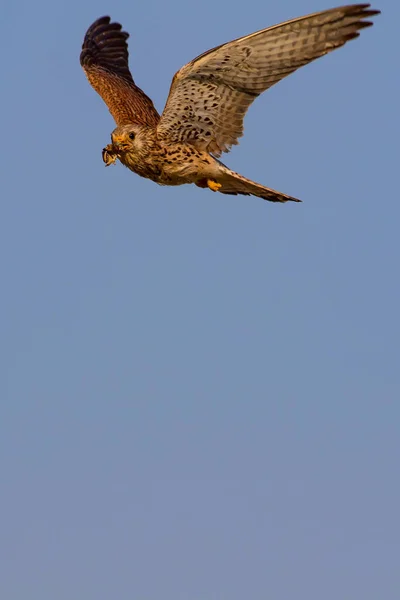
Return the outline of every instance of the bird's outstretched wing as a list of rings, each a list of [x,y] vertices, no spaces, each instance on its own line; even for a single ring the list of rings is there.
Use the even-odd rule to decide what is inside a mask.
[[[381,12],[370,8],[370,4],[358,4],[331,9],[292,20],[257,32],[217,47],[199,56],[179,70],[173,79],[166,105],[158,126],[159,138],[167,142],[188,142],[217,156],[231,148],[243,133],[243,119],[248,108],[257,96],[300,67],[342,46],[348,41],[358,36],[361,29],[373,24],[366,19]]]
[[[151,100],[134,82],[128,66],[128,47],[127,43],[128,33],[121,31],[122,27],[119,23],[110,23],[110,17],[106,16],[95,21],[89,28],[85,36],[80,57],[81,64],[90,83],[103,99],[118,125],[133,123],[155,126],[159,120],[159,116]]]

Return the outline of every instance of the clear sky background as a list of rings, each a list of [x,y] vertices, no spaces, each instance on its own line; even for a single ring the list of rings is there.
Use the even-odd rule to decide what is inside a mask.
[[[201,52],[220,43],[292,17],[333,6],[332,0],[283,0],[278,2],[207,0],[197,4],[181,0],[30,2],[7,3],[2,7],[1,180],[0,258],[1,265],[0,330],[1,466],[0,595],[3,600],[396,600],[400,597],[399,216],[399,2],[376,0],[383,13],[356,41],[290,76],[256,101],[246,117],[244,139],[223,161],[250,178],[303,199],[303,204],[276,205],[254,198],[224,196],[190,186],[164,188],[138,177],[120,165],[105,170],[100,153],[115,125],[105,106],[86,81],[78,62],[85,29],[98,17],[108,13],[130,32],[131,65],[135,78],[162,111],[174,71]]]

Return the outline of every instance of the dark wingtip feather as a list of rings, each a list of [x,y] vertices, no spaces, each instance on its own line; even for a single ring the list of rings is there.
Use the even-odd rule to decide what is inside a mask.
[[[133,81],[128,64],[128,48],[127,41],[129,34],[122,30],[122,25],[117,22],[111,22],[110,16],[103,16],[92,23],[85,35],[80,56],[80,60],[81,66],[85,69],[89,68],[93,66],[108,70],[117,73],[129,82]]]

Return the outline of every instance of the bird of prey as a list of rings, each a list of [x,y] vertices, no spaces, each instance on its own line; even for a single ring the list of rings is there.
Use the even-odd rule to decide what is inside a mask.
[[[373,24],[368,19],[380,13],[368,4],[355,4],[327,10],[298,18],[270,27],[221,45],[202,54],[181,68],[174,76],[163,113],[159,115],[150,98],[135,84],[128,66],[128,34],[107,16],[98,19],[90,27],[85,36],[80,57],[81,64],[90,83],[106,103],[117,125],[111,135],[111,142],[103,149],[102,156],[107,167],[117,160],[139,175],[162,185],[192,184],[225,194],[253,195],[273,202],[300,201],[295,198],[258,184],[231,170],[218,159],[222,152],[228,152],[243,134],[243,120],[249,106],[260,94],[300,67],[342,46],[347,42],[359,36],[359,31]]]

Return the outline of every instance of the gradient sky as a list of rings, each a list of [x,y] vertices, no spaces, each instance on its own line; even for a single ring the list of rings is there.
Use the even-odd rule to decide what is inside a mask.
[[[3,600],[397,600],[400,596],[400,443],[399,128],[400,89],[398,51],[400,3],[381,0],[374,5],[384,12],[359,40],[295,73],[256,101],[246,117],[244,139],[223,161],[248,177],[304,200],[303,204],[274,205],[255,198],[221,196],[192,186],[164,188],[138,177],[120,165],[105,170],[100,153],[115,125],[105,106],[86,81],[78,60],[85,29],[98,17],[108,13],[130,32],[131,65],[135,78],[162,111],[173,74],[180,66],[208,48],[280,21],[333,6],[332,0],[283,0],[279,2],[206,0],[199,4],[181,0],[54,2],[8,2],[2,9],[2,131],[0,249],[2,283],[0,299],[0,437],[1,459],[0,595]]]

